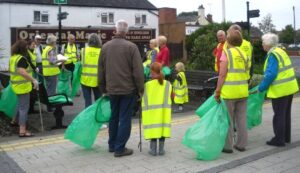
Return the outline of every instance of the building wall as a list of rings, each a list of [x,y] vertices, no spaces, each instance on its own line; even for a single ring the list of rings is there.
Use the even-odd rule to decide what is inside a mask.
[[[0,45],[3,46],[4,50],[1,50],[0,56],[1,54],[0,64],[8,64],[8,58],[10,55],[11,40],[10,36],[11,34],[10,28],[19,27],[26,27],[28,26],[32,28],[45,27],[58,27],[57,15],[58,11],[58,6],[48,5],[41,5],[19,4],[15,4],[1,3],[0,6]],[[66,20],[63,20],[62,23],[63,27],[76,27],[87,28],[88,26],[95,27],[108,28],[114,27],[114,24],[101,24],[101,13],[106,12],[114,12],[114,19],[115,23],[118,20],[123,19],[127,21],[130,27],[137,28],[147,28],[156,29],[156,35],[158,32],[158,11],[152,11],[156,14],[151,13],[147,10],[121,9],[106,8],[94,7],[82,7],[66,6],[62,6],[62,12],[67,11],[69,14]],[[49,17],[49,21],[47,24],[43,23],[33,23],[34,13],[35,10],[40,11],[48,11]],[[135,14],[147,14],[147,25],[135,25]]]
[[[159,11],[159,24],[174,23],[176,23],[177,14],[177,10],[173,8],[160,8]]]

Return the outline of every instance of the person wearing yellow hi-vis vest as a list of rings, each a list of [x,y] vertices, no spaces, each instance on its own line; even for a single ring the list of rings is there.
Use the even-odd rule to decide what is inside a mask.
[[[224,45],[227,45],[226,40],[226,35],[225,31],[221,30],[220,29],[217,33],[218,44],[216,48],[214,49],[213,54],[215,57],[215,64],[214,68],[216,73],[218,74],[219,73],[220,65],[220,58],[222,54],[223,48],[225,49],[226,46]]]
[[[158,44],[156,39],[151,39],[149,42],[149,44],[150,50],[147,52],[146,57],[147,55],[146,59],[147,58],[145,62],[143,63],[144,69],[147,66],[149,66],[154,62],[156,61],[156,57],[159,52]]]
[[[60,73],[60,69],[58,67],[57,63],[66,61],[64,60],[57,60],[56,53],[56,43],[57,39],[56,36],[52,35],[49,35],[47,38],[46,43],[47,45],[43,51],[42,56],[42,62],[43,74],[45,81],[46,84],[45,85],[48,97],[49,96],[54,95],[56,94],[57,78],[58,74]],[[49,112],[52,112],[52,109],[49,107],[47,108]]]
[[[241,50],[244,51],[244,52],[249,60],[248,64],[248,68],[249,80],[252,76],[253,72],[253,63],[252,65],[253,57],[253,48],[250,42],[244,39],[243,38],[242,44],[240,46]],[[242,29],[239,25],[235,24],[234,24],[230,26],[229,30],[234,29],[232,30],[237,30],[241,33],[242,33]]]
[[[98,64],[100,57],[101,47],[102,45],[101,40],[97,34],[94,33],[89,35],[87,46],[83,49],[82,50],[82,56],[81,60],[82,66],[82,71],[80,80],[85,101],[85,106],[86,108],[92,104],[92,99],[91,94],[92,90],[94,94],[94,99],[97,100],[101,95],[98,85]]]
[[[17,111],[16,117],[14,119],[18,120],[18,124],[20,125],[19,133],[19,137],[29,137],[33,136],[33,134],[26,130],[26,125],[28,117],[29,102],[30,97],[29,93],[31,92],[32,88],[32,82],[33,84],[33,88],[36,89],[38,88],[38,81],[32,77],[31,72],[32,74],[32,68],[29,63],[25,56],[27,55],[27,42],[23,40],[18,40],[17,42],[13,44],[12,49],[11,51],[12,55],[9,62],[10,80],[12,87],[13,92],[17,95],[18,98]]]
[[[176,69],[177,74],[173,83],[174,102],[177,106],[178,104],[178,110],[174,110],[174,112],[183,112],[183,104],[187,103],[189,101],[187,83],[185,73],[184,74],[185,69],[184,64],[181,62],[177,62],[175,66],[175,71]]]
[[[264,77],[257,90],[260,92],[267,90],[267,97],[272,100],[272,105],[274,113],[273,122],[273,129],[275,136],[265,143],[268,145],[275,146],[285,146],[285,144],[291,142],[291,110],[293,95],[299,91],[299,88],[294,69],[290,58],[285,51],[278,47],[278,35],[271,33],[267,33],[262,36],[262,43],[263,49],[267,52],[267,57],[265,61],[264,70]]]
[[[225,145],[222,152],[229,153],[233,152],[233,133],[234,135],[233,127],[236,126],[237,132],[237,140],[234,148],[240,151],[244,151],[247,144],[246,112],[248,92],[248,81],[249,77],[248,72],[248,60],[246,55],[239,46],[242,44],[242,37],[241,33],[237,30],[230,30],[230,28],[227,32],[227,37],[228,49],[223,51],[220,61],[220,71],[217,86],[215,93],[215,99],[220,103],[220,96],[224,101],[228,110],[230,122],[228,133]]]
[[[65,56],[66,57],[68,57],[67,61],[63,63],[65,68],[73,73],[73,72],[75,68],[75,64],[78,60],[79,59],[79,55],[78,50],[75,43],[75,36],[73,34],[69,34],[68,37],[68,43],[62,45],[61,54]]]
[[[162,67],[160,63],[154,62],[156,63],[151,64],[151,76],[153,80],[150,81],[145,84],[144,94],[142,98],[142,123],[144,131],[144,136],[146,140],[150,140],[150,149],[149,154],[153,155],[153,156],[157,155],[157,140],[159,140],[159,147],[158,154],[163,156],[165,152],[164,147],[165,138],[171,138],[171,95],[172,87],[170,83],[164,79],[162,72]]]

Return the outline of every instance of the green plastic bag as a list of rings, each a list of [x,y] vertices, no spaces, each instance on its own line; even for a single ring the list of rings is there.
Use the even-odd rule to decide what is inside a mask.
[[[1,94],[0,105],[0,111],[5,113],[9,118],[11,118],[15,115],[16,111],[16,107],[18,102],[18,98],[17,96],[12,89],[12,87],[10,83],[5,89],[4,88]]]
[[[71,92],[70,97],[73,98],[75,97],[80,87],[80,79],[82,70],[82,66],[81,62],[77,62],[76,64],[75,62],[75,67],[73,73],[72,89]]]
[[[81,112],[72,122],[68,127],[64,135],[65,139],[68,139],[74,143],[75,143],[87,149],[91,148],[96,138],[100,128],[104,122],[108,122],[111,116],[110,102],[108,97],[101,97],[93,104]]]
[[[262,109],[266,92],[265,91],[263,92],[259,92],[254,94],[250,94],[248,97],[247,102],[247,128],[250,129],[261,124],[262,120]],[[250,92],[254,91],[258,89],[258,86],[257,86],[248,91]]]
[[[69,96],[70,96],[70,82],[72,73],[70,71],[63,69],[58,76],[58,81],[56,91],[57,89],[57,94],[65,94]]]
[[[171,69],[169,67],[165,66],[162,68],[162,74],[163,72],[164,76],[170,76],[171,74]]]
[[[199,120],[192,126],[187,130],[184,136],[182,143],[189,148],[193,149],[197,154],[197,159],[202,160],[213,160],[218,158],[224,146],[227,135],[229,124],[228,115],[226,107],[223,101],[221,103],[214,106]]]
[[[145,68],[144,66],[144,76],[146,81],[148,81],[150,78],[150,67],[146,66]]]
[[[54,95],[56,96],[52,96],[48,97],[49,102],[52,103],[66,103],[67,101],[66,97],[62,95]],[[72,102],[72,99],[68,97],[68,101],[71,102]]]
[[[211,96],[202,104],[201,105],[195,112],[200,118],[204,116],[212,107],[218,104],[215,99],[214,96],[215,98],[215,94],[214,94]]]

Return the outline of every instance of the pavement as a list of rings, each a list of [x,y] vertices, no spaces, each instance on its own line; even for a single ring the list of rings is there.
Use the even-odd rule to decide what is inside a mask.
[[[172,137],[166,140],[165,148],[166,152],[166,156],[151,156],[148,154],[149,146],[149,142],[143,139],[142,152],[138,150],[139,134],[139,127],[135,118],[133,125],[131,136],[128,142],[127,147],[134,149],[134,155],[119,158],[115,158],[112,153],[108,153],[108,133],[106,128],[101,130],[92,149],[86,150],[75,144],[74,144],[63,138],[63,131],[58,131],[47,134],[49,132],[44,132],[33,138],[21,139],[14,137],[0,139],[0,173],[22,172],[35,173],[112,173],[116,172],[125,173],[166,173],[170,172],[175,173],[214,172],[241,172],[245,173],[254,172],[269,172],[273,173],[280,172],[298,173],[300,166],[300,96],[293,99],[292,113],[292,143],[280,148],[268,146],[264,143],[272,137],[273,137],[272,122],[273,111],[270,103],[266,102],[263,108],[263,123],[259,126],[249,130],[249,142],[245,152],[239,152],[235,150],[233,154],[221,154],[218,159],[211,161],[202,161],[196,159],[196,154],[191,150],[182,145],[181,142],[186,130],[199,119],[192,111],[178,114],[174,114],[172,122]],[[66,111],[66,114],[70,113]]]

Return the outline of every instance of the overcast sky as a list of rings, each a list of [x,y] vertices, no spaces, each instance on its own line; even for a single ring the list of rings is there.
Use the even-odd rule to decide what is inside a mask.
[[[289,24],[293,24],[293,6],[295,6],[296,25],[296,29],[300,29],[300,0],[248,0],[250,3],[250,10],[259,9],[260,11],[260,18],[251,18],[250,21],[253,25],[258,26],[258,22],[265,16],[269,13],[272,15],[273,24],[275,25],[277,30],[280,30]],[[222,0],[147,0],[149,1],[158,8],[163,7],[168,7],[177,8],[177,14],[184,11],[186,12],[191,11],[197,11],[199,5],[203,4],[205,9],[205,13],[211,13],[213,16],[213,20],[217,22],[222,22]],[[226,14],[226,21],[230,21],[234,22],[239,21],[246,21],[246,4],[247,0],[225,0]]]

